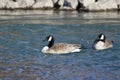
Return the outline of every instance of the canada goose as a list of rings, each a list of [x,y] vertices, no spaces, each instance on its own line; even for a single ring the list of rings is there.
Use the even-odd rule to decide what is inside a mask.
[[[50,36],[47,36],[45,40],[49,41],[48,42],[48,45],[44,47],[43,46],[42,52],[45,53],[58,54],[62,54],[74,52],[80,52],[81,50],[81,45],[79,44],[74,44],[62,43],[58,43],[54,44],[55,39],[54,38],[52,35],[48,35]]]
[[[111,41],[105,38],[107,37],[105,35],[101,33],[101,34],[98,35],[98,39],[95,40],[93,45],[94,49],[99,50],[101,50],[113,47],[112,41]]]

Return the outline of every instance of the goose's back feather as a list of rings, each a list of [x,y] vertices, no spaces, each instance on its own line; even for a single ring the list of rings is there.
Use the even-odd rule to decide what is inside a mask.
[[[80,49],[81,47],[81,45],[79,44],[73,44],[61,43],[57,43],[53,45],[49,50],[50,53],[58,53],[56,54],[64,53],[68,53],[72,52],[76,49]]]
[[[106,40],[104,45],[107,49],[108,48],[112,47],[112,41],[108,40]]]

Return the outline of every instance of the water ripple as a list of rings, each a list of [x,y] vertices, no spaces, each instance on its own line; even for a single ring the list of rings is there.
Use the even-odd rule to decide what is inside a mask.
[[[120,15],[116,13],[112,12],[104,13],[80,13],[73,11],[74,12],[65,11],[57,12],[59,13],[52,11],[35,11],[31,12],[31,11],[26,12],[22,11],[8,12],[4,11],[0,11],[0,66],[0,80],[65,80],[119,80],[120,78],[120,44]],[[55,36],[55,42],[77,43],[78,44],[80,43],[86,47],[86,49],[84,49],[80,52],[78,53],[74,53],[63,55],[55,55],[45,54],[41,52],[42,47],[48,44],[46,43],[48,42],[43,42],[43,39],[50,34]],[[94,41],[99,33],[104,33],[110,39],[114,41],[114,46],[113,48],[101,51],[97,51],[92,49],[92,45]]]

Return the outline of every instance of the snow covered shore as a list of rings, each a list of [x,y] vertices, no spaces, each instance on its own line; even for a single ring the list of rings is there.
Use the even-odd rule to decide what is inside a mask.
[[[0,9],[59,9],[59,10],[63,9],[70,10],[83,10],[96,11],[105,10],[103,11],[110,10],[114,10],[112,9],[119,10],[120,10],[120,0],[0,0]]]

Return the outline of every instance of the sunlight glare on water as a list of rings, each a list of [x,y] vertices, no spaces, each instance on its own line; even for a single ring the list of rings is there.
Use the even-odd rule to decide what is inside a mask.
[[[79,13],[75,11],[43,11],[35,10],[33,11],[0,11],[0,80],[119,80],[120,78],[120,23],[120,14],[116,12],[105,12],[83,13]],[[42,40],[49,34],[53,35],[55,38],[55,42],[75,43],[84,45],[87,49],[84,49],[80,52],[76,53],[72,53],[63,55],[55,55],[45,54],[41,52],[41,50],[47,43]],[[97,51],[92,49],[92,45],[94,41],[99,33],[103,33],[111,40],[113,40],[114,44],[113,48],[101,51]]]

